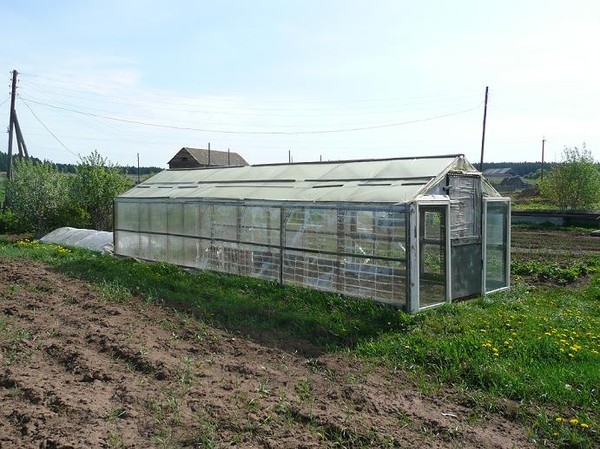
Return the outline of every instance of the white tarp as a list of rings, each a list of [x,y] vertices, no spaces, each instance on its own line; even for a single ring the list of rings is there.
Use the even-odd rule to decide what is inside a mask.
[[[80,247],[103,253],[109,252],[113,253],[113,232],[99,231],[87,229],[80,229],[69,227],[61,227],[51,232],[40,239],[41,242],[48,243],[52,243],[70,246]]]

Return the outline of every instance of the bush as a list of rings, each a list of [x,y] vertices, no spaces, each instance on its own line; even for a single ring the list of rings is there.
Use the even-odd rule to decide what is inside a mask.
[[[101,156],[97,151],[93,151],[90,155],[82,158],[76,168],[76,173],[71,185],[71,202],[73,206],[82,210],[87,218],[87,227],[98,230],[112,230],[113,224],[113,201],[116,196],[122,193],[132,185],[130,179],[120,171],[120,169]]]
[[[583,145],[581,149],[576,147],[563,149],[563,161],[552,168],[547,178],[539,183],[541,194],[562,209],[590,209],[600,204],[600,170],[594,160],[590,151]]]
[[[69,226],[102,230],[112,230],[113,202],[114,197],[125,191],[131,184],[130,179],[95,150],[89,156],[83,157],[77,166],[75,175],[63,174],[52,164],[48,162],[41,163],[28,160],[17,160],[14,167],[14,180],[6,184],[6,210],[0,217],[0,232],[33,232],[40,236],[58,227]]]
[[[9,216],[17,232],[33,232],[41,234],[62,225],[68,205],[69,191],[69,181],[66,176],[58,172],[54,166],[48,162],[40,164],[27,160],[21,159],[15,162],[13,174],[14,179],[6,185],[6,205],[12,215]]]

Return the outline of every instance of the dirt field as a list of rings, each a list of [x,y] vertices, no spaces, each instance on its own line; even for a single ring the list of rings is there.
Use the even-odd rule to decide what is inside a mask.
[[[593,236],[588,232],[545,230],[536,230],[513,228],[512,233],[512,253],[513,257],[524,259],[537,259],[548,262],[551,261],[572,263],[576,259],[584,258],[590,256],[600,256],[600,237]]]
[[[107,302],[93,286],[68,278],[37,262],[0,260],[0,448],[41,448],[256,447],[281,448],[339,447],[529,448],[526,431],[515,419],[516,406],[506,402],[503,413],[480,410],[474,400],[450,391],[423,393],[405,373],[375,368],[337,354],[308,359],[294,352],[262,345],[208,326],[181,312],[136,300],[125,303]]]

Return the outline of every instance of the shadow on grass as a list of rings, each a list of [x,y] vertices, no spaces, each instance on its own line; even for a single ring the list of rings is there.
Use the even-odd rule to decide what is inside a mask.
[[[319,292],[308,289],[280,285],[271,282],[210,272],[191,272],[176,266],[162,263],[148,263],[127,259],[120,259],[75,249],[71,257],[57,257],[49,262],[63,273],[94,283],[110,282],[125,288],[135,296],[189,313],[209,324],[229,331],[238,333],[262,344],[313,357],[327,351],[348,347],[354,347],[358,342],[375,337],[383,332],[404,330],[409,319],[408,315],[391,307],[371,301],[344,298],[336,294]]]

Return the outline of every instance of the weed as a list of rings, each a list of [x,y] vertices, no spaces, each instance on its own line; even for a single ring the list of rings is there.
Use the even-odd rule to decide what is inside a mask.
[[[191,438],[186,439],[184,447],[191,446],[206,449],[212,449],[217,447],[216,437],[217,439],[217,426],[206,416],[198,416],[197,420],[198,429],[196,430]]]
[[[118,432],[114,431],[110,431],[107,438],[107,444],[110,449],[123,449],[126,447],[121,436]]]
[[[108,414],[106,418],[108,420],[112,422],[116,421],[118,419],[126,418],[127,416],[127,411],[126,409],[121,407],[116,407],[118,408],[111,409]]]
[[[191,357],[187,356],[182,356],[182,367],[177,374],[177,378],[180,384],[184,386],[189,386],[191,382],[192,373],[191,372],[192,361]]]
[[[99,299],[104,302],[127,302],[131,301],[132,297],[131,293],[127,288],[120,284],[116,281],[110,281],[104,280],[98,284],[98,291]]]
[[[313,391],[312,383],[307,379],[303,379],[298,382],[295,387],[295,391],[298,396],[301,400],[305,401],[310,399]]]
[[[266,397],[270,396],[271,392],[271,391],[268,387],[268,382],[263,382],[261,381],[256,388],[256,390],[263,398]]]

